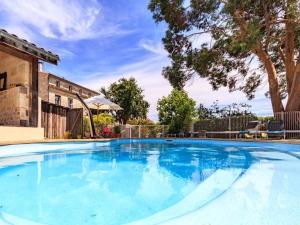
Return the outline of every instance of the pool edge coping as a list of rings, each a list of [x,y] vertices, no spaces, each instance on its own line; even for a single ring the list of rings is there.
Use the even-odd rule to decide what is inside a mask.
[[[77,142],[81,143],[88,142],[102,142],[116,140],[122,140],[129,139],[131,138],[100,138],[98,139],[50,139],[40,140],[22,141],[2,142],[0,142],[0,146],[18,145],[29,144],[33,144],[52,143],[60,143]],[[253,139],[234,139],[214,138],[132,138],[130,139],[133,140],[158,139],[183,140],[207,140],[226,141],[247,142],[251,142],[264,143],[262,142],[269,143],[293,144],[300,145],[300,139],[288,140],[281,140]]]
[[[2,142],[0,142],[0,146],[18,145],[29,144],[35,144],[52,143],[60,143],[77,142],[97,142],[106,141],[119,140],[116,138],[100,138],[98,139],[50,139],[40,140],[22,141]]]

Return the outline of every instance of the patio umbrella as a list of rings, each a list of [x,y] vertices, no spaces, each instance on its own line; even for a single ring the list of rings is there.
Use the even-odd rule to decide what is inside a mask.
[[[90,108],[97,109],[97,117],[98,115],[99,110],[107,110],[118,111],[123,110],[120,106],[112,102],[103,96],[102,95],[98,95],[85,100],[85,102]]]

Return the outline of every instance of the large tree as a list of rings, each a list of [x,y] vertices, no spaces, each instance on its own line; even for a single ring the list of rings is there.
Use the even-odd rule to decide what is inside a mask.
[[[146,119],[149,107],[149,103],[144,99],[143,90],[138,86],[137,81],[133,78],[127,79],[123,78],[113,83],[107,88],[101,88],[100,92],[107,98],[113,102],[117,104],[123,108],[123,110],[116,113],[117,118],[121,123],[126,124],[129,119],[133,119],[137,118]]]
[[[166,22],[168,26],[163,42],[172,60],[172,66],[164,68],[163,74],[175,88],[183,88],[186,82],[195,74],[207,79],[215,90],[225,85],[231,91],[239,90],[244,92],[248,98],[252,99],[257,88],[267,80],[269,87],[268,95],[271,99],[273,112],[300,110],[300,0],[175,0],[150,0],[149,9],[153,12],[153,16],[156,22]],[[283,105],[282,100],[287,97],[287,107]]]
[[[169,125],[170,132],[175,132],[184,131],[188,129],[193,119],[196,114],[195,107],[196,103],[193,99],[189,98],[188,94],[183,90],[173,89],[171,93],[166,97],[159,99],[157,105],[157,109],[159,113],[159,120],[161,124],[165,125]]]

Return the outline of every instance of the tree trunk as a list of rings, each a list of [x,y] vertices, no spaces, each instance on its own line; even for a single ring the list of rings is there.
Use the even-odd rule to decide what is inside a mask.
[[[297,69],[295,72],[292,88],[289,96],[287,105],[286,110],[287,111],[299,111],[300,109],[300,71],[299,64],[297,65]]]
[[[269,91],[271,99],[272,107],[274,113],[276,112],[280,112],[284,111],[284,109],[281,98],[280,93],[280,91],[277,77],[277,73],[274,65],[272,61],[269,57],[267,53],[262,49],[260,45],[258,45],[258,46],[255,50],[255,52],[258,56],[261,62],[263,62],[268,75]]]
[[[271,99],[272,107],[274,113],[277,112],[282,112],[284,111],[284,107],[283,106],[280,94],[278,82],[276,76],[275,77],[274,73],[270,73],[268,72],[269,90],[270,95]]]
[[[269,89],[271,100],[273,110],[274,114],[276,112],[280,112],[284,111],[284,109],[281,98],[280,93],[280,91],[277,77],[277,73],[274,64],[260,42],[258,42],[256,46],[253,50],[253,53],[257,55],[260,60],[264,65],[268,75]],[[243,12],[237,10],[234,12],[235,18],[239,24],[241,32],[241,37],[243,38],[247,38],[248,25],[244,18]]]

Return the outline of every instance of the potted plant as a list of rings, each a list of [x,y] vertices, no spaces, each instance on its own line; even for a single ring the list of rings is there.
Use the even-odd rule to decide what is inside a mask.
[[[114,137],[119,138],[121,137],[121,127],[119,126],[115,126],[113,130],[114,134]]]
[[[64,139],[71,139],[72,137],[72,136],[71,132],[67,131],[65,132],[64,133]]]

